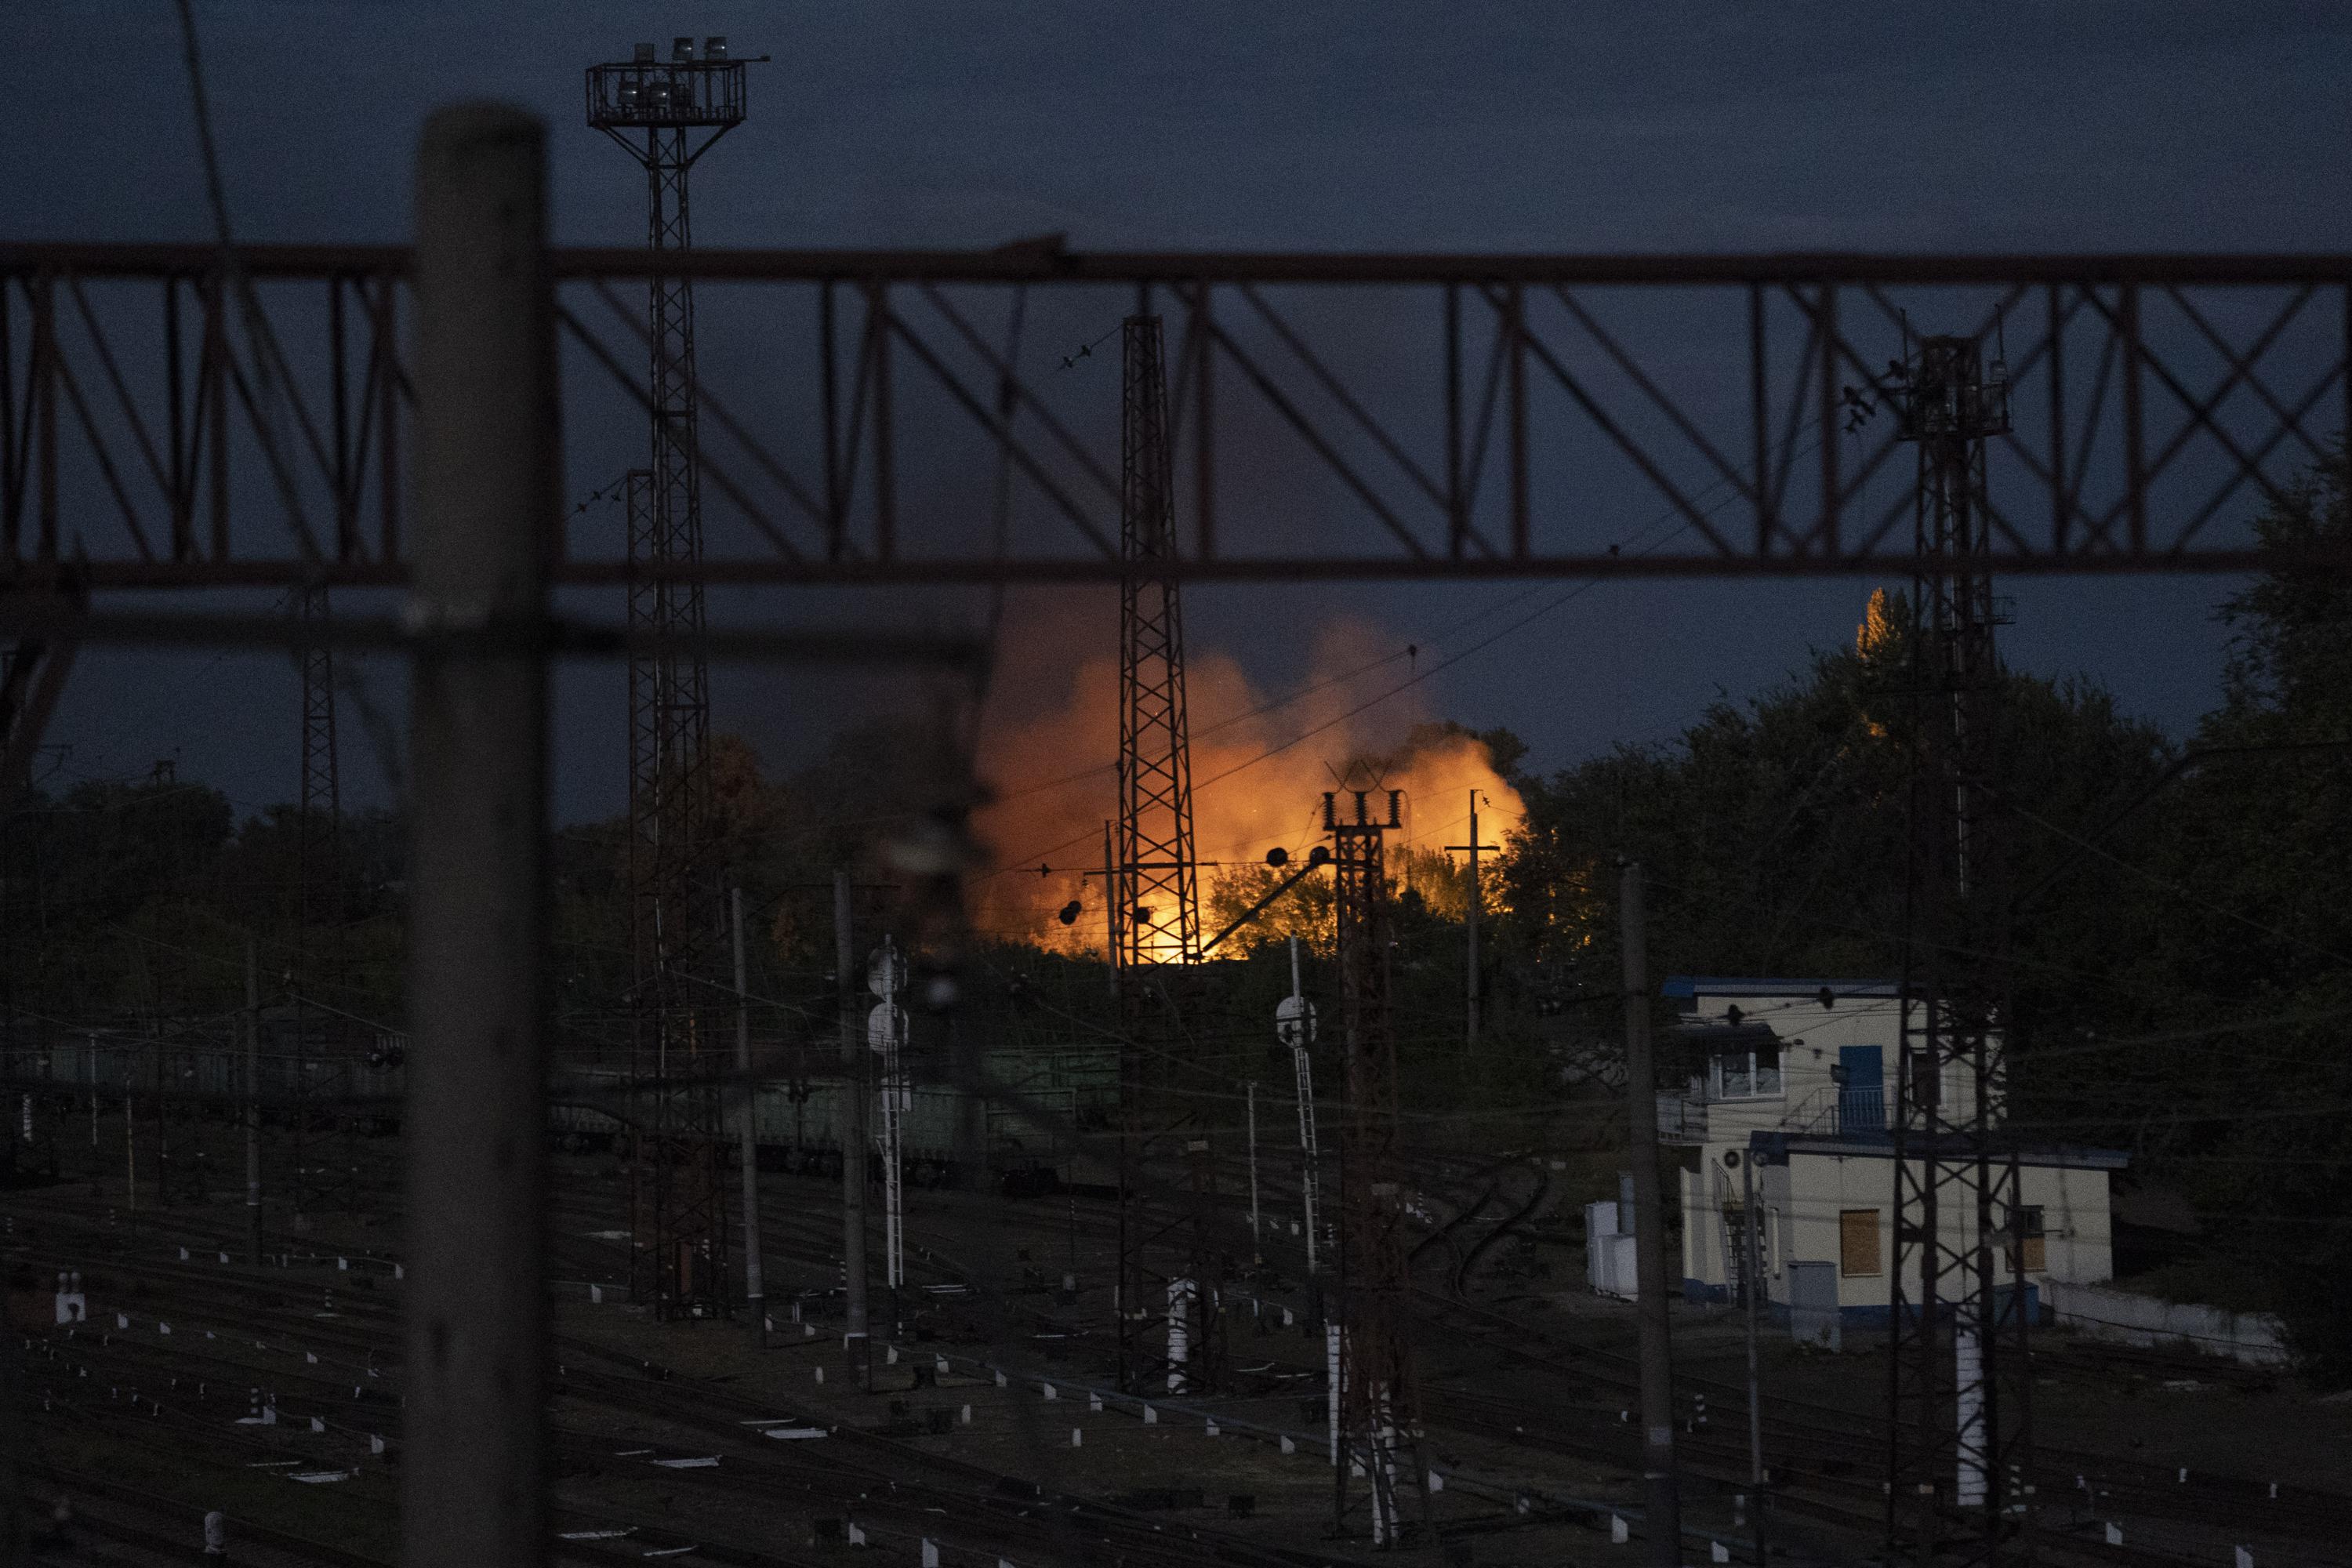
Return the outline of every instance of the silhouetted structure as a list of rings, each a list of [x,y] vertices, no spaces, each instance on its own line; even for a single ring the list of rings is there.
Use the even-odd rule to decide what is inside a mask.
[[[1892,1133],[1895,1161],[1888,1530],[1894,1558],[1923,1565],[2027,1561],[2032,1552],[2029,1513],[2018,1511],[2030,1449],[2027,1363],[2028,1288],[2018,1258],[2024,1215],[2014,1139],[2003,1132],[2010,910],[1999,765],[1999,684],[1990,563],[1994,524],[1986,485],[1985,442],[2010,429],[2006,370],[1998,359],[1988,374],[1976,338],[1930,337],[1919,342],[1895,393],[1903,437],[1917,445],[1913,689],[1916,721],[1909,882],[1912,916]]]
[[[656,272],[649,285],[651,468],[627,476],[628,626],[661,641],[629,661],[629,875],[633,963],[633,1072],[642,1087],[632,1172],[635,1205],[632,1293],[665,1316],[722,1311],[727,1308],[728,1230],[722,1184],[724,1103],[718,1077],[723,1030],[695,980],[716,949],[719,911],[717,868],[711,859],[712,812],[707,658],[693,643],[706,629],[702,584],[669,575],[672,566],[699,567],[703,558],[698,449],[693,291],[690,278]],[[724,39],[676,38],[670,60],[656,61],[653,44],[638,44],[633,61],[590,68],[587,119],[637,158],[648,177],[648,244],[657,255],[690,248],[688,175],[693,163],[744,116],[743,65],[728,58]]]

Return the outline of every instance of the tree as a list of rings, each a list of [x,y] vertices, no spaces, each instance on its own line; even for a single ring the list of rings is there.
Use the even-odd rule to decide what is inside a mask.
[[[2208,1279],[2259,1285],[2260,1303],[2281,1314],[2312,1372],[2332,1386],[2352,1383],[2352,1305],[2332,1283],[2352,1268],[2352,1227],[2342,1201],[2341,1174],[2352,1166],[2352,1057],[2344,1050],[2345,1018],[2352,1015],[2352,587],[2343,572],[2295,566],[2263,574],[2226,601],[2220,615],[2234,632],[2221,706],[2200,724],[2195,748],[2211,755],[2164,804],[2144,878],[2160,911],[2149,968],[2169,979],[2176,1026],[2230,1025],[2232,1033],[2186,1041],[2164,1053],[2163,1096],[2148,1107],[2177,1124],[2167,1162],[2205,1217]],[[2352,548],[2352,504],[2341,447],[2333,460],[2273,504],[2255,524],[2265,547],[2308,557]]]

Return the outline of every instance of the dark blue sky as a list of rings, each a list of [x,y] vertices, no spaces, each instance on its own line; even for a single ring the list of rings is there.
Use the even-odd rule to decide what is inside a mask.
[[[2206,4],[1429,5],[622,5],[584,1],[488,6],[199,0],[235,219],[249,239],[389,240],[405,237],[412,144],[424,114],[454,98],[490,96],[535,105],[553,124],[559,239],[629,244],[643,235],[642,186],[615,150],[580,124],[580,68],[644,37],[726,32],[740,53],[776,57],[751,75],[752,120],[697,173],[697,240],[712,245],[979,244],[1064,229],[1074,246],[1482,249],[2352,249],[2352,125],[2347,113],[2352,11],[2339,5]],[[1810,647],[1850,637],[1867,583],[1602,586],[1429,684],[1425,707],[1475,724],[1511,724],[1557,765],[1622,739],[1664,739],[1720,689],[1740,696],[1782,678]],[[204,238],[209,232],[171,6],[161,0],[73,5],[21,0],[12,7],[11,114],[26,132],[7,176],[9,228],[21,238]],[[292,793],[294,686],[282,660],[88,655],[55,730],[79,775],[122,774],[167,755],[254,806]],[[2045,673],[2085,673],[2176,732],[2213,699],[2221,640],[2209,616],[2223,581],[2016,584],[2011,661]],[[875,687],[786,674],[722,676],[717,719],[789,763]],[[1193,644],[1231,649],[1269,687],[1301,678],[1308,625],[1297,590],[1193,592]],[[561,687],[559,813],[609,811],[622,787],[620,690],[610,672],[581,672]],[[1443,655],[1443,631],[1512,588],[1314,590],[1315,612],[1347,612]],[[351,794],[383,796],[369,747],[347,739]],[[384,668],[372,684],[396,728],[398,671]]]

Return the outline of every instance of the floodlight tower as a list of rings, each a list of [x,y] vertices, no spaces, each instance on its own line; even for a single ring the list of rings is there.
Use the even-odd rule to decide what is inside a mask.
[[[2007,372],[1998,357],[1988,369],[1977,339],[1933,336],[1918,342],[1895,391],[1902,437],[1918,447],[1912,666],[1916,721],[1909,870],[1912,920],[1892,1134],[1895,1189],[1889,1395],[1892,1422],[1887,1525],[1891,1561],[1922,1565],[2032,1561],[2028,1334],[2023,1239],[2027,1228],[2015,1136],[2005,1130],[2011,900],[2005,848],[2007,807],[1998,785],[2000,679],[1990,563],[1993,527],[1986,479],[1986,442],[2011,428]]]
[[[629,629],[648,635],[629,668],[630,829],[628,858],[633,958],[633,1078],[651,1089],[639,1122],[634,1173],[632,1295],[651,1298],[662,1317],[724,1311],[727,1299],[727,1226],[719,1166],[724,1121],[716,1023],[692,979],[716,945],[720,904],[712,857],[707,659],[691,643],[705,628],[702,585],[665,569],[699,565],[703,551],[699,499],[692,281],[657,272],[649,284],[651,466],[628,475]],[[744,63],[730,58],[724,37],[709,37],[698,55],[692,37],[676,37],[669,60],[656,60],[654,44],[638,43],[632,61],[593,66],[586,71],[587,119],[639,161],[648,179],[649,246],[657,254],[689,248],[688,174],[695,162],[745,116]]]

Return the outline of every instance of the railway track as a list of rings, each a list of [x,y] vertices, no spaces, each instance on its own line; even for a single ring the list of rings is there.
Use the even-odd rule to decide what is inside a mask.
[[[160,1498],[102,1477],[48,1464],[31,1462],[19,1465],[29,1510],[43,1522],[36,1532],[29,1561],[39,1565],[105,1563],[184,1564],[196,1560],[204,1543],[205,1509]],[[235,1561],[243,1568],[382,1568],[384,1560],[264,1525],[240,1521],[233,1529]]]
[[[239,1212],[149,1211],[132,1226],[107,1224],[103,1205],[54,1195],[12,1204],[11,1262],[108,1275],[176,1324],[172,1339],[99,1329],[95,1350],[79,1333],[70,1350],[111,1387],[168,1391],[173,1376],[205,1384],[197,1422],[184,1426],[79,1403],[76,1408],[125,1437],[202,1445],[229,1465],[310,1453],[304,1434],[229,1427],[230,1405],[256,1384],[272,1388],[282,1420],[352,1414],[348,1370],[373,1368],[387,1395],[397,1392],[399,1336],[392,1283],[365,1290],[333,1267],[333,1253],[283,1268],[217,1262],[222,1247],[241,1260]],[[1210,1558],[1276,1568],[1334,1562],[1336,1548],[1302,1554],[1255,1543],[1244,1532],[1196,1531],[1081,1497],[1044,1497],[1029,1481],[845,1425],[824,1449],[779,1452],[740,1425],[780,1405],[677,1373],[573,1334],[558,1339],[560,1452],[579,1468],[611,1460],[597,1426],[576,1425],[562,1410],[602,1410],[604,1423],[639,1421],[699,1441],[723,1462],[670,1477],[682,1490],[723,1503],[861,1521],[879,1540],[932,1540],[950,1568],[992,1568],[992,1559],[1194,1568]],[[1434,1333],[1479,1342],[1545,1381],[1547,1395],[1444,1389],[1430,1419],[1515,1449],[1628,1469],[1607,1417],[1632,1386],[1632,1357],[1469,1297],[1483,1262],[1545,1208],[1551,1178],[1532,1161],[1431,1162],[1427,1191],[1454,1185],[1465,1198],[1412,1254],[1438,1280],[1414,1298]],[[2352,1536],[2352,1499],[2232,1478],[2200,1476],[2186,1484],[2154,1466],[2044,1448],[2037,1518],[2059,1561],[2171,1568],[2185,1561],[2137,1540],[2117,1549],[2069,1533],[2086,1517],[2061,1503],[2077,1472],[2090,1476],[2107,1512],[2205,1545],[2235,1536],[2260,1542],[2259,1562],[2347,1563],[2337,1543]],[[1000,1326],[1070,1335],[1059,1342],[1081,1356],[1105,1353],[1099,1310],[1052,1308],[1014,1289],[1015,1252],[1047,1257],[1066,1242],[1097,1259],[1118,1223],[1112,1205],[1083,1198],[996,1205],[971,1194],[948,1194],[909,1225],[909,1261],[918,1281],[969,1286],[966,1313],[993,1312]],[[1873,1421],[1828,1407],[1775,1398],[1764,1407],[1776,1510],[1867,1541],[1879,1531],[1884,1437]],[[677,1522],[613,1505],[567,1510],[562,1561],[614,1562],[688,1544],[708,1561],[811,1568],[772,1541],[719,1529],[690,1541]],[[578,1279],[625,1279],[627,1251],[590,1234],[614,1226],[610,1193],[566,1193],[551,1212],[555,1258]],[[839,1247],[832,1218],[779,1209],[767,1254],[821,1283]],[[1693,1476],[1721,1490],[1745,1490],[1745,1436],[1697,1430],[1682,1438]],[[1744,1388],[1688,1374],[1676,1381],[1684,1396],[1701,1393],[1726,1428],[1745,1418]],[[1320,1355],[1263,1341],[1269,1366],[1311,1373]],[[1515,1528],[1507,1510],[1459,1529]],[[126,1531],[185,1524],[123,1515]],[[379,1249],[365,1267],[389,1270],[393,1260]],[[144,1561],[126,1540],[122,1561]],[[971,1224],[984,1204],[991,1229]]]
[[[2031,1479],[2043,1497],[2072,1496],[2075,1476],[2084,1477],[2117,1510],[2186,1524],[2220,1524],[2266,1534],[2287,1531],[2319,1546],[2352,1539],[2352,1498],[2299,1488],[2271,1485],[2242,1477],[2193,1475],[2183,1484],[2176,1470],[2123,1458],[2045,1446],[2037,1450],[2037,1468]],[[1827,1406],[1783,1398],[1768,1398],[1764,1411],[1765,1436],[1776,1475],[1806,1465],[1807,1458],[1788,1461],[1789,1455],[1827,1457],[1862,1468],[1875,1480],[1875,1467],[1883,1466],[1886,1439],[1882,1421]],[[1514,1363],[1557,1375],[1578,1386],[1604,1385],[1631,1399],[1637,1370],[1631,1355],[1589,1346],[1562,1346],[1549,1327],[1468,1302],[1446,1302],[1448,1313],[1483,1319],[1509,1336],[1486,1342]],[[1746,1391],[1738,1384],[1677,1373],[1678,1395],[1706,1394],[1712,1416],[1731,1424],[1746,1420]]]
[[[2086,1562],[2174,1564],[2191,1560],[2156,1548],[2073,1538],[2098,1522],[2090,1510],[2073,1507],[2079,1477],[2106,1516],[2160,1525],[2174,1536],[2202,1537],[2228,1561],[2228,1543],[2251,1540],[2284,1543],[2294,1563],[2352,1563],[2352,1498],[2227,1476],[2190,1476],[2114,1457],[2045,1447],[2039,1449],[2034,1475],[2040,1532],[2058,1550]],[[1768,1455],[1772,1456],[1772,1505],[1874,1535],[1883,1529],[1885,1435],[1881,1421],[1801,1401],[1769,1399],[1762,1415]],[[1609,1402],[1591,1398],[1604,1389],[1630,1404],[1637,1385],[1635,1358],[1625,1352],[1563,1340],[1555,1328],[1466,1300],[1467,1269],[1456,1266],[1444,1292],[1418,1286],[1414,1296],[1427,1321],[1456,1335],[1468,1331],[1516,1365],[1549,1374],[1604,1421]],[[1639,1465],[1634,1441],[1606,1442],[1568,1436],[1558,1398],[1520,1399],[1450,1391],[1431,1419],[1456,1421],[1470,1431],[1631,1469]],[[1678,1403],[1703,1394],[1713,1416],[1742,1430],[1736,1437],[1686,1427],[1676,1441],[1685,1461],[1724,1489],[1747,1490],[1746,1389],[1723,1381],[1677,1374]],[[1484,1241],[1499,1241],[1531,1211],[1524,1209],[1492,1227]]]
[[[209,1245],[219,1229],[191,1221],[131,1237],[108,1235],[98,1215],[52,1214],[37,1247],[19,1246],[17,1259],[102,1271],[116,1290],[137,1289],[176,1321],[167,1339],[143,1310],[131,1332],[100,1324],[61,1332],[37,1371],[51,1414],[105,1423],[115,1436],[184,1444],[199,1439],[226,1464],[287,1463],[302,1458],[301,1429],[314,1408],[341,1416],[352,1394],[340,1374],[281,1364],[292,1354],[345,1357],[377,1369],[389,1394],[397,1388],[396,1326],[390,1303],[356,1300],[334,1320],[320,1320],[304,1290],[287,1288],[284,1269],[164,1257],[182,1245]],[[856,1460],[780,1459],[740,1424],[751,1415],[775,1415],[775,1401],[741,1397],[686,1378],[656,1376],[643,1361],[570,1335],[557,1340],[559,1404],[585,1402],[674,1429],[698,1430],[726,1463],[665,1478],[682,1486],[772,1502],[783,1499],[858,1522],[872,1537],[920,1530],[949,1562],[1058,1561],[1197,1565],[1205,1559],[1287,1568],[1290,1560],[1233,1536],[1202,1545],[1192,1530],[1173,1537],[1164,1524],[1082,1499],[1046,1499],[1015,1478],[943,1458],[853,1427],[835,1430]],[[69,1399],[75,1384],[145,1391],[138,1420]],[[227,1425],[253,1383],[269,1385],[281,1426],[236,1428]],[[757,1564],[792,1561],[751,1542],[696,1540],[696,1552],[713,1561]],[[643,1518],[601,1517],[578,1521],[583,1531],[631,1530],[642,1540],[660,1524]],[[566,1546],[565,1555],[580,1561],[636,1560],[639,1552],[588,1542]],[[568,1434],[567,1453],[586,1459],[604,1440],[587,1433]],[[197,1411],[184,1411],[173,1380],[205,1390]],[[279,1363],[261,1365],[227,1347],[255,1345]]]

